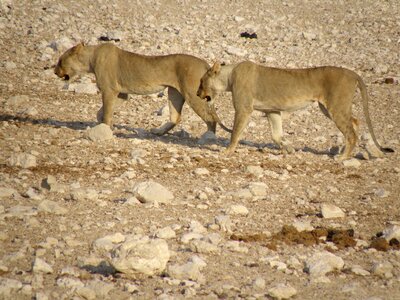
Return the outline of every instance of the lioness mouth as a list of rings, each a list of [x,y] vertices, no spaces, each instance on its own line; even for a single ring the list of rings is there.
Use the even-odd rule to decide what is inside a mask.
[[[206,96],[205,98],[207,102],[210,102],[212,100],[210,96]]]
[[[64,75],[64,80],[68,81],[70,79],[69,75],[65,74],[67,75]]]

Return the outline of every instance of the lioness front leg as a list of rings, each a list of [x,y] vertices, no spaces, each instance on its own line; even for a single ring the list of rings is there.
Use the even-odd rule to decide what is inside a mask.
[[[232,154],[235,150],[239,142],[240,137],[245,128],[246,127],[252,111],[248,111],[237,109],[235,112],[234,124],[233,127],[230,144],[224,152],[227,156],[228,155]]]
[[[97,120],[110,126],[112,126],[112,120],[114,109],[114,105],[116,101],[118,93],[110,91],[103,91],[102,94],[102,99],[103,105],[100,109],[97,114]]]
[[[273,140],[284,153],[293,153],[294,151],[293,147],[289,145],[285,144],[285,143],[282,138],[283,135],[282,120],[281,112],[270,112],[266,114],[266,115],[269,121],[271,128],[271,132],[272,138]]]
[[[128,99],[128,94],[123,93],[119,93],[117,97],[114,101],[114,107],[118,107],[120,105],[125,101]],[[98,110],[97,115],[97,120],[100,124],[101,123],[103,122],[104,112],[104,106],[103,106]]]
[[[153,128],[151,129],[151,133],[155,134],[160,136],[165,134],[175,127],[180,121],[181,119],[181,113],[184,102],[184,98],[183,97],[179,92],[179,91],[171,87],[168,88],[168,93],[170,117],[170,121],[157,128]]]

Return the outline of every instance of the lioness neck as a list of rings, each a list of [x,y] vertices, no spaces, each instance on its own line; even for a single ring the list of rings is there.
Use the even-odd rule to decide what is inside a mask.
[[[95,50],[98,46],[89,45],[85,45],[85,46],[79,56],[79,58],[83,64],[83,65],[88,66],[88,69],[85,71],[89,73],[94,73],[93,59],[94,55],[93,55]]]
[[[231,77],[232,71],[237,64],[233,64],[229,65],[225,65],[221,66],[221,70],[219,76],[221,83],[223,83],[225,89],[223,90],[226,91],[232,91]]]

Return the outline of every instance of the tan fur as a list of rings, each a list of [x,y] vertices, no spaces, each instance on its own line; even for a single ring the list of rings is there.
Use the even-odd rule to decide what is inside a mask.
[[[325,115],[333,120],[346,139],[345,149],[340,158],[345,159],[350,158],[357,141],[358,120],[352,117],[352,101],[357,85],[361,92],[363,108],[369,130],[375,144],[381,151],[393,152],[388,148],[382,148],[377,141],[374,134],[368,110],[368,98],[365,85],[360,76],[348,69],[335,67],[321,67],[305,69],[280,69],[261,66],[251,62],[243,62],[236,65],[221,66],[217,63],[205,73],[201,80],[197,95],[201,98],[211,101],[216,94],[221,91],[231,91],[235,113],[233,131],[230,144],[226,151],[228,154],[233,152],[237,146],[240,137],[254,109],[265,112],[270,122],[273,141],[286,150],[290,149],[283,144],[282,137],[282,123],[281,112],[294,111],[305,107],[314,101],[318,101],[320,108]]]
[[[208,64],[204,61],[191,55],[177,54],[162,56],[145,56],[122,50],[112,44],[103,44],[95,46],[87,46],[80,44],[68,50],[61,56],[55,69],[56,75],[67,80],[72,77],[83,73],[95,73],[97,85],[101,92],[103,104],[97,115],[99,121],[111,126],[114,107],[119,98],[126,99],[128,93],[144,95],[159,92],[168,87],[168,93],[170,113],[170,121],[158,128],[151,129],[154,134],[162,135],[168,132],[180,121],[182,108],[185,100],[206,123],[209,131],[215,132],[216,126],[215,118],[211,114],[209,106],[195,94],[201,78],[208,68]]]

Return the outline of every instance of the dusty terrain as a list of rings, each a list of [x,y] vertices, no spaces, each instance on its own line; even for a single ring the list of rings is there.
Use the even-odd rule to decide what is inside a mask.
[[[1,1],[0,6],[0,283],[0,299],[152,299],[279,298],[273,288],[280,287],[296,299],[400,299],[400,254],[395,245],[383,251],[370,248],[371,239],[390,226],[400,225],[399,197],[400,105],[400,6],[398,1],[256,1],[43,1]],[[284,156],[272,145],[268,121],[259,113],[254,113],[236,153],[230,158],[222,154],[230,136],[218,127],[216,140],[204,144],[198,143],[207,127],[187,105],[184,109],[182,123],[168,135],[157,138],[149,130],[168,120],[168,113],[159,111],[167,104],[166,95],[132,96],[114,114],[113,139],[102,142],[91,141],[86,136],[87,129],[96,125],[96,113],[101,105],[100,94],[86,93],[72,85],[93,87],[94,76],[87,76],[67,84],[53,74],[53,68],[63,50],[83,40],[90,44],[100,43],[99,37],[111,38],[121,48],[143,54],[187,53],[203,58],[211,65],[215,60],[232,63],[248,59],[265,65],[279,67],[343,66],[356,71],[366,82],[370,98],[370,114],[380,143],[392,147],[396,152],[377,159],[365,160],[366,129],[358,92],[354,101],[354,113],[361,121],[361,147],[357,148],[358,158],[349,167],[335,160],[333,156],[343,141],[340,131],[314,105],[286,117],[284,123],[285,135],[297,152]],[[175,232],[166,240],[171,254],[166,270],[151,276],[139,273],[132,277],[114,270],[107,265],[110,251],[98,251],[93,243],[100,238],[120,233],[124,236],[139,234],[153,238],[159,230],[168,227]],[[354,242],[340,246],[332,241],[300,244],[275,237],[284,227],[295,223],[316,229],[320,227],[354,231]],[[137,183],[150,180],[159,183],[173,193],[174,199],[167,203],[139,203],[131,192]],[[316,279],[305,267],[310,258],[327,251],[344,261],[344,265]],[[198,277],[178,278],[167,270],[171,265],[183,265],[196,254],[206,263]],[[228,127],[232,126],[233,112],[230,93],[216,99],[218,114]],[[182,236],[190,232],[201,232],[215,248],[198,249],[182,241]],[[332,203],[345,213],[336,218],[322,217],[321,206]],[[257,40],[240,37],[241,32],[257,33]],[[56,180],[52,188],[42,182],[51,176]],[[23,155],[36,163],[16,162]],[[220,219],[231,221],[221,225]]]

